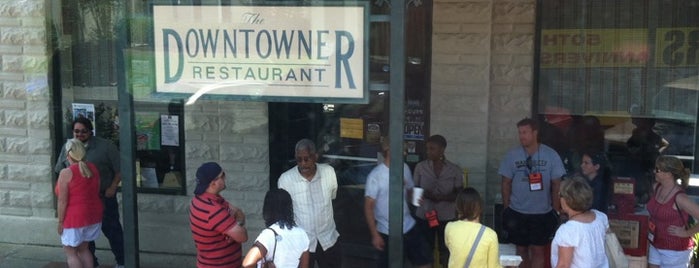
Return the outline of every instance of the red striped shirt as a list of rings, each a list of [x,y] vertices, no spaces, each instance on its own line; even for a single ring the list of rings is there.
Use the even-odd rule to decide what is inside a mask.
[[[229,203],[220,196],[208,193],[204,193],[193,198],[190,207],[190,225],[194,242],[197,249],[197,267],[201,268],[216,267],[233,267],[237,268],[242,266],[242,255],[241,244],[227,236],[225,232],[234,227],[236,223],[235,219],[229,212]]]

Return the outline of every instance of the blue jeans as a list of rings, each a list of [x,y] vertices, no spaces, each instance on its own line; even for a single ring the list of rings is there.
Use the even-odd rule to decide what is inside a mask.
[[[104,207],[101,230],[109,242],[111,250],[115,257],[117,264],[122,265],[124,264],[124,248],[123,231],[122,226],[119,220],[119,209],[116,197],[109,198],[102,196],[102,199]],[[94,263],[95,267],[99,265],[95,253],[95,242],[91,241],[89,244],[89,248],[94,257]]]

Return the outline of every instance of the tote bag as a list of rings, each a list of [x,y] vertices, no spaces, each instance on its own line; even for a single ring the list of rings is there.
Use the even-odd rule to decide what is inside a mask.
[[[622,248],[615,233],[608,231],[605,236],[605,251],[609,261],[609,268],[625,268],[629,266],[628,260],[624,253]]]

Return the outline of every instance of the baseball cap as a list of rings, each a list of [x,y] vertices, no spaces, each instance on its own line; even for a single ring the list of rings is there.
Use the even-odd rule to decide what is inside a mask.
[[[196,187],[193,194],[198,195],[204,193],[212,181],[215,180],[222,171],[221,166],[215,162],[208,162],[203,164],[197,169],[196,176]]]

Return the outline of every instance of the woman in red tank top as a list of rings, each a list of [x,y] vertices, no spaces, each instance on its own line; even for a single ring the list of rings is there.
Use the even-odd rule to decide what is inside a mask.
[[[86,151],[82,143],[76,139],[71,139],[65,144],[68,160],[71,164],[61,171],[56,185],[55,192],[58,197],[57,211],[58,217],[57,231],[61,238],[69,267],[93,267],[93,256],[88,247],[88,243],[97,239],[100,232],[103,208],[99,195],[100,180],[98,170],[94,164],[85,162]]]
[[[661,156],[656,159],[655,170],[655,180],[653,197],[646,203],[650,218],[648,238],[650,242],[648,257],[649,267],[653,268],[660,267],[687,267],[694,246],[693,235],[699,231],[699,225],[688,228],[687,224],[689,215],[699,219],[699,206],[690,199],[684,191],[688,183],[689,172],[678,158],[670,156]]]

